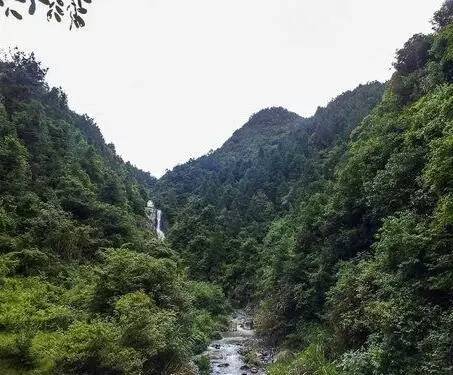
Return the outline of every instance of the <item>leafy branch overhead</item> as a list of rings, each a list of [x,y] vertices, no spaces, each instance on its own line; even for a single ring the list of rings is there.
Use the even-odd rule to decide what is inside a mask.
[[[70,30],[74,27],[79,28],[85,26],[85,21],[83,17],[87,14],[86,4],[91,4],[93,0],[57,0],[53,1],[45,0],[0,0],[0,7],[6,8],[5,10],[5,14],[8,18],[11,15],[17,19],[22,21],[24,12],[28,12],[29,15],[35,15],[38,6],[43,6],[47,8],[46,16],[48,21],[55,20],[59,23],[63,21],[65,17],[70,19]],[[28,9],[24,9],[28,5]],[[24,4],[22,5],[16,3],[18,3]]]

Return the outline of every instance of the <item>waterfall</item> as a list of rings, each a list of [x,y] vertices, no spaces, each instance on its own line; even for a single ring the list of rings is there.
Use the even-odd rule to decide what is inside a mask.
[[[156,215],[157,220],[156,227],[156,232],[158,236],[159,239],[165,239],[165,235],[161,228],[161,223],[162,211],[159,209],[158,208]]]
[[[151,228],[155,230],[158,237],[161,240],[165,239],[165,235],[162,229],[162,212],[160,209],[156,209],[155,205],[154,204],[151,200],[149,200],[145,208],[145,212],[147,217],[148,217]]]

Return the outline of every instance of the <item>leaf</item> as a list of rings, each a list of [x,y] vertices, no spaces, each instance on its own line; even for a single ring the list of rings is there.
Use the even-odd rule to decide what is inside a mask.
[[[64,12],[57,4],[56,8],[57,12],[62,16],[64,15]]]
[[[85,0],[83,1],[90,4],[93,2],[90,0]]]
[[[57,0],[57,2],[62,8],[64,6],[64,2],[61,0]]]
[[[45,5],[49,6],[50,4],[51,3],[47,0],[38,0]]]
[[[83,8],[78,8],[78,12],[82,14],[86,14],[87,13],[87,9]]]
[[[32,15],[35,13],[36,9],[36,4],[35,0],[31,0],[31,3],[29,9],[29,14]]]
[[[4,1],[2,0],[0,0],[0,6],[4,7],[2,6],[4,6]]]
[[[21,19],[23,18],[21,14],[15,10],[11,9],[10,12],[11,10],[11,14],[13,14],[13,16],[19,20],[23,20]]]
[[[75,16],[75,17],[78,22],[80,26],[80,27],[84,27],[85,25],[85,21],[78,15]]]
[[[61,16],[56,12],[54,12],[55,20],[56,18],[57,22],[61,22]]]
[[[9,15],[9,13],[10,9],[8,7],[5,12],[6,17],[10,16]]]

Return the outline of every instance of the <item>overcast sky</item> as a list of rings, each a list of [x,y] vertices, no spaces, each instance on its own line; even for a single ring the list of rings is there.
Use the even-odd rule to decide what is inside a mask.
[[[218,147],[255,112],[268,106],[283,106],[306,117],[341,92],[371,80],[387,80],[390,75],[394,53],[413,33],[430,31],[429,19],[440,6],[443,0],[179,0],[95,0],[89,8],[86,29],[68,32],[67,25],[46,22],[43,16],[26,17],[22,22],[0,16],[0,47],[17,46],[27,51],[34,51],[49,69],[48,78],[51,85],[60,86],[66,91],[72,108],[95,118],[107,141],[114,143],[119,154],[125,159],[157,176],[178,164]]]

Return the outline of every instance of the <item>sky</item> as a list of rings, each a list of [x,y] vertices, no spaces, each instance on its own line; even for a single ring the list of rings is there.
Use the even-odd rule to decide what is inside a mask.
[[[52,86],[61,86],[68,95],[71,108],[94,117],[107,142],[114,143],[117,151],[123,158],[158,177],[168,169],[219,147],[258,110],[272,106],[282,106],[303,116],[310,116],[316,110],[344,91],[373,80],[385,81],[391,76],[394,53],[413,33],[430,32],[430,17],[443,4],[441,0],[168,0],[95,0],[88,8],[86,28],[70,32],[67,25],[45,22],[45,15],[26,16],[22,21],[0,16],[0,48],[17,47],[28,52],[33,51],[49,70],[48,81]]]

